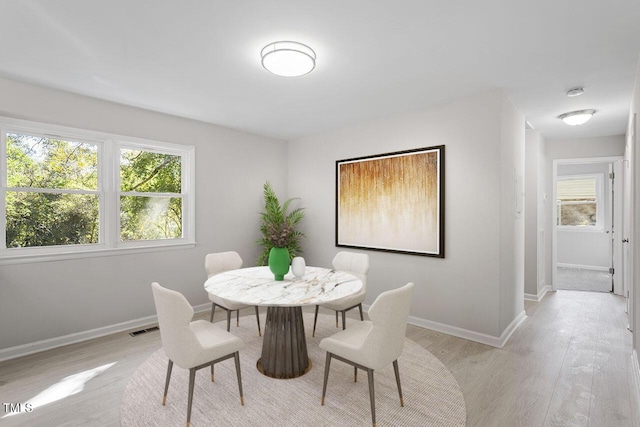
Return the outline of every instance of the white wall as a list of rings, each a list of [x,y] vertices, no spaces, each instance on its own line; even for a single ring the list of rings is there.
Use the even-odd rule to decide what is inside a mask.
[[[259,213],[262,208],[262,184],[268,179],[282,196],[286,198],[287,143],[206,124],[57,91],[0,79],[0,115],[111,133],[196,146],[196,248],[139,254],[79,259],[53,262],[3,265],[0,270],[0,349],[103,327],[156,314],[149,285],[154,281],[183,292],[192,305],[205,304],[208,300],[204,288],[204,254],[214,251],[238,250],[247,265],[254,265],[258,252],[254,242],[258,235]]]
[[[525,207],[525,291],[527,297],[536,300],[545,286],[544,275],[545,268],[544,259],[544,241],[546,237],[544,230],[544,207],[546,202],[544,195],[546,178],[545,174],[544,139],[540,133],[534,130],[527,130],[525,138],[525,192],[526,196]]]
[[[630,249],[631,265],[630,283],[632,304],[633,319],[631,319],[631,328],[633,331],[633,343],[634,353],[637,353],[640,343],[640,263],[640,197],[637,190],[640,189],[640,175],[637,171],[640,161],[640,150],[638,150],[638,131],[640,128],[640,96],[640,59],[636,69],[636,76],[630,109],[629,124],[627,134],[627,145],[625,153],[631,164],[631,188],[632,216],[631,220],[630,241],[629,245]],[[637,360],[635,356],[634,368],[638,369]],[[640,385],[636,382],[636,388]]]
[[[445,259],[369,251],[371,266],[367,283],[367,305],[383,291],[401,286],[410,281],[417,283],[410,315],[434,324],[439,324],[497,338],[518,314],[522,313],[523,283],[522,249],[516,249],[523,238],[524,219],[514,219],[514,190],[513,181],[515,173],[524,174],[524,119],[515,110],[501,90],[494,90],[426,111],[418,111],[296,140],[289,145],[289,169],[288,194],[302,197],[307,208],[305,256],[310,264],[329,266],[334,255],[342,248],[335,247],[335,162],[342,159],[445,144]]]
[[[611,241],[611,218],[609,208],[611,202],[609,191],[611,183],[608,177],[610,163],[594,163],[592,164],[576,164],[558,165],[557,172],[557,177],[591,174],[597,174],[602,175],[603,195],[603,230],[596,231],[557,230],[557,263],[578,266],[596,267],[607,270],[611,265],[610,245]]]
[[[502,94],[501,104],[500,165],[500,255],[500,312],[499,331],[501,335],[519,315],[524,314],[524,299],[525,203],[524,195],[525,187],[524,177],[525,173],[525,128],[524,117],[518,112],[510,101]]]
[[[555,204],[552,199],[553,195],[553,161],[560,159],[568,159],[622,156],[624,152],[625,139],[623,135],[558,140],[556,139],[549,139],[545,141],[545,153],[546,161],[545,174],[547,178],[545,193],[547,193],[547,199],[545,217],[545,234],[550,237],[546,239],[545,258],[545,264],[547,267],[545,273],[545,283],[552,287],[552,241],[551,237],[554,226],[553,221],[553,211]]]
[[[155,313],[149,283],[153,280],[183,292],[193,306],[208,302],[202,286],[204,280],[203,259],[207,252],[232,249],[239,251],[248,266],[253,264],[258,252],[253,242],[258,236],[258,213],[262,207],[262,185],[268,178],[282,197],[299,197],[308,214],[302,226],[308,237],[303,243],[308,264],[329,266],[335,253],[335,161],[346,158],[442,144],[446,145],[445,258],[441,259],[370,251],[371,265],[367,304],[383,291],[413,281],[417,286],[411,314],[429,326],[441,326],[493,343],[523,313],[524,271],[524,216],[515,217],[515,176],[524,175],[524,120],[500,89],[484,93],[430,110],[413,112],[287,143],[175,117],[0,79],[0,115],[92,130],[196,146],[196,248],[41,263],[3,265],[0,269],[0,324],[17,326],[0,330],[0,350],[151,316]]]

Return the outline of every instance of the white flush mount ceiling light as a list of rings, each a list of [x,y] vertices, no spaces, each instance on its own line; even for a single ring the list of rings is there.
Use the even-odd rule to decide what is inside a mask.
[[[567,124],[572,126],[581,125],[585,123],[595,114],[596,110],[590,109],[582,110],[565,113],[557,117],[562,120]]]
[[[584,92],[584,88],[580,87],[576,87],[566,91],[566,96],[570,97],[574,97],[582,95]]]
[[[290,41],[277,41],[269,44],[262,49],[261,53],[262,63],[263,67],[272,73],[280,76],[293,77],[307,74],[315,68],[316,60],[316,54],[311,48],[301,43]]]

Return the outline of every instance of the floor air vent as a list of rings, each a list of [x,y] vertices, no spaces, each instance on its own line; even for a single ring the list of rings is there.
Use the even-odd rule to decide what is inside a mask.
[[[158,326],[154,326],[149,328],[136,331],[129,333],[130,336],[134,337],[145,333],[159,330],[159,328]]]

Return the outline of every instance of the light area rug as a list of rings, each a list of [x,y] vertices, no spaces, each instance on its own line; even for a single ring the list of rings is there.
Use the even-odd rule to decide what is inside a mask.
[[[233,358],[215,365],[215,382],[210,382],[210,368],[201,369],[196,376],[191,423],[193,427],[220,426],[371,426],[371,418],[367,374],[360,370],[357,384],[353,380],[353,367],[337,360],[332,360],[325,405],[320,405],[326,353],[317,346],[321,339],[336,332],[334,316],[320,314],[315,337],[311,337],[314,316],[306,313],[304,317],[308,350],[312,368],[307,374],[295,379],[284,380],[268,378],[257,371],[256,364],[261,352],[262,338],[256,334],[255,319],[249,317],[241,319],[241,327],[232,326],[231,331],[245,341],[246,346],[240,353],[245,406],[241,407]],[[448,426],[466,426],[466,407],[459,385],[449,370],[433,354],[406,338],[402,356],[398,359],[405,407],[400,406],[394,373],[392,365],[375,372],[376,414],[378,426]],[[121,424],[125,427],[160,426],[184,426],[186,422],[188,379],[188,371],[174,365],[166,406],[161,405],[168,360],[161,348],[138,368],[126,386],[121,405]],[[225,328],[226,322],[218,322],[218,327]],[[358,320],[348,319],[347,325]]]
[[[603,292],[611,292],[611,276],[608,272],[602,271],[564,267],[557,267],[557,289],[568,290]]]

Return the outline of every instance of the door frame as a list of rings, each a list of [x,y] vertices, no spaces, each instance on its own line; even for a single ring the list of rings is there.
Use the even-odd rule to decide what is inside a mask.
[[[624,187],[626,186],[625,177],[625,163],[624,159],[611,164],[614,175],[613,190],[613,198],[611,199],[612,217],[612,239],[611,243],[612,251],[612,266],[615,271],[613,278],[614,294],[626,297],[627,288],[626,281],[626,271],[624,267],[624,247],[623,247],[625,216],[626,214],[624,204],[625,192]]]
[[[559,165],[584,164],[603,163],[612,163],[619,160],[623,160],[624,156],[610,156],[606,157],[593,157],[581,158],[559,159],[554,159],[552,169],[552,180],[551,215],[552,238],[551,251],[551,279],[553,292],[557,290],[557,201],[557,173]]]
[[[627,244],[623,245],[624,261],[623,259],[625,275],[624,280],[627,293],[627,299],[628,329],[634,331],[636,324],[635,313],[637,305],[635,297],[636,289],[636,267],[634,267],[635,257],[635,253],[637,250],[635,235],[636,221],[635,192],[637,187],[636,176],[636,152],[637,148],[636,144],[637,136],[637,113],[634,112],[631,116],[627,131],[627,135],[625,141],[625,201],[624,214],[629,216],[624,219],[624,237],[627,241]],[[637,348],[635,333],[633,333],[634,340],[633,347]]]

